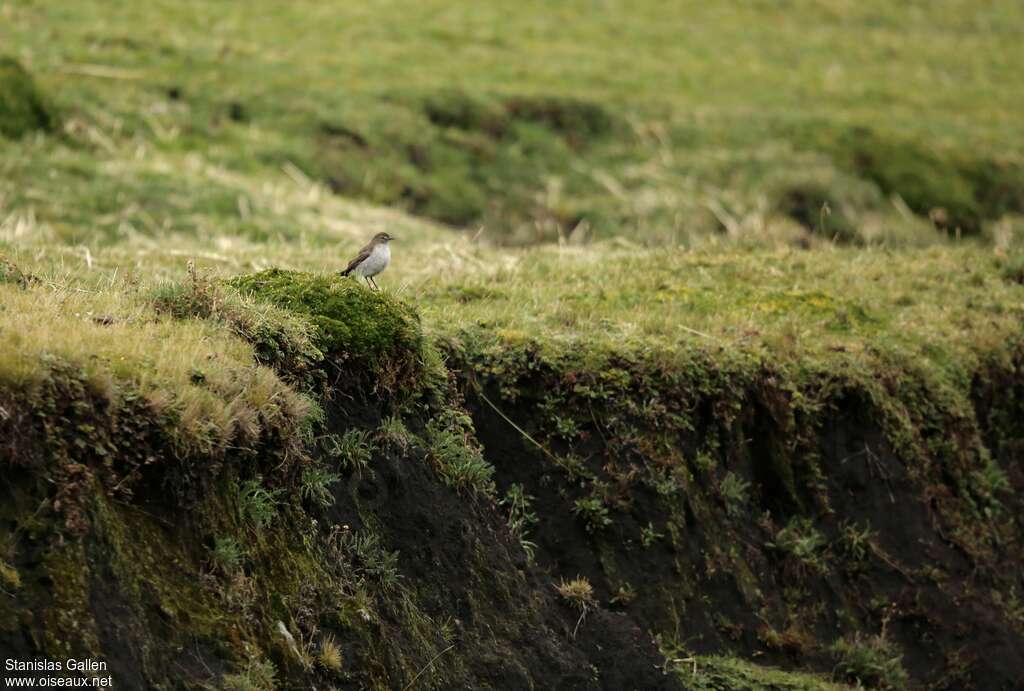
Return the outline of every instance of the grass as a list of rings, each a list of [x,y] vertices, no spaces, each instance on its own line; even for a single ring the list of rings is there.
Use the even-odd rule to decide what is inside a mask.
[[[680,661],[677,671],[678,675],[688,687],[696,691],[739,688],[755,691],[839,691],[843,689],[858,688],[832,683],[818,675],[791,671],[785,671],[754,664],[735,658],[716,656],[693,656]]]
[[[256,365],[250,346],[203,321],[174,322],[160,317],[132,287],[117,283],[100,290],[69,286],[63,277],[40,276],[29,288],[0,282],[0,334],[0,385],[30,398],[49,381],[55,367],[70,367],[94,394],[114,405],[141,394],[151,411],[168,419],[168,431],[181,450],[208,450],[232,443],[252,444],[267,427],[293,428],[308,413],[307,403],[266,368]]]
[[[830,649],[837,661],[836,670],[837,675],[844,679],[874,688],[890,690],[898,690],[907,688],[908,676],[902,665],[902,656],[897,646],[895,646],[882,635],[869,637],[856,635],[836,641]]]
[[[461,3],[389,3],[368,8],[266,3],[253,7],[159,2],[122,13],[88,0],[71,6],[7,5],[0,38],[66,113],[61,136],[4,143],[2,192],[9,212],[40,222],[71,243],[216,234],[262,240],[315,235],[321,221],[259,204],[241,182],[244,177],[317,181],[348,193],[470,228],[484,224],[484,237],[501,242],[628,236],[652,243],[793,242],[824,235],[857,242],[932,243],[959,224],[972,233],[1022,205],[1021,163],[1019,112],[1024,104],[1019,51],[1024,16],[1018,3],[1002,0],[983,6],[958,0],[932,12],[873,0],[848,6],[822,0],[708,6],[644,2],[593,9],[581,0],[552,7],[532,0],[513,9]],[[285,47],[275,41],[283,26],[305,39]],[[820,223],[825,201],[833,213]]]

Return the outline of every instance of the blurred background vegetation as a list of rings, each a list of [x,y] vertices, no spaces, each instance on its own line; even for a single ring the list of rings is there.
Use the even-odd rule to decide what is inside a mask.
[[[1024,157],[1022,147],[1024,7],[1013,0],[921,2],[818,0],[719,3],[587,0],[558,3],[378,2],[364,3],[250,2],[53,3],[10,0],[0,5],[1,92],[0,201],[6,239],[29,220],[57,241],[108,245],[136,233],[149,237],[219,233],[260,239],[317,232],[293,218],[265,218],[253,205],[253,189],[283,172],[348,197],[401,209],[502,245],[622,237],[645,244],[848,244],[924,245],[959,236],[1009,237],[1019,233],[1024,205]],[[34,77],[42,96],[28,92],[14,59]],[[36,118],[22,116],[28,98]],[[197,168],[215,172],[196,180]]]

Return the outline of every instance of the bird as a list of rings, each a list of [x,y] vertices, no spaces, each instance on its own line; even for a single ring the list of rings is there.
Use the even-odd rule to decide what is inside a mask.
[[[358,254],[339,275],[347,276],[353,273],[362,277],[375,289],[379,288],[372,278],[387,268],[390,262],[390,251],[388,243],[395,239],[386,232],[381,232],[376,234],[368,244],[362,248]]]

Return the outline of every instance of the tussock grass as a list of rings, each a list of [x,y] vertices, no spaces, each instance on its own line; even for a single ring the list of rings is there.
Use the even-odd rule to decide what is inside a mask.
[[[125,395],[141,394],[154,412],[174,421],[173,436],[185,449],[254,441],[266,426],[289,428],[303,419],[308,409],[306,402],[268,369],[256,364],[250,346],[209,323],[196,320],[178,322],[159,318],[150,306],[134,293],[115,290],[95,291],[47,282],[26,288],[0,282],[0,386],[29,396],[48,379],[54,363],[69,364],[81,372],[92,391],[115,404]]]

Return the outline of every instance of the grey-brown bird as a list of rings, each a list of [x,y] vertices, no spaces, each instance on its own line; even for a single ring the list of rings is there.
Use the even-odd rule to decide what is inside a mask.
[[[394,238],[384,231],[376,234],[373,238],[357,255],[340,274],[345,277],[353,273],[362,277],[375,289],[379,289],[372,277],[382,272],[390,264],[390,250],[388,244]]]

